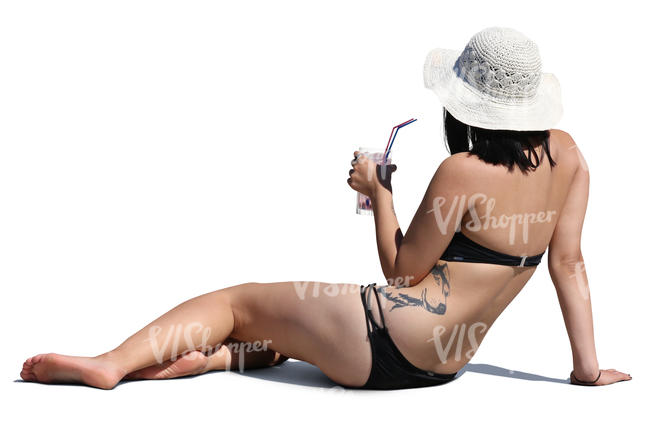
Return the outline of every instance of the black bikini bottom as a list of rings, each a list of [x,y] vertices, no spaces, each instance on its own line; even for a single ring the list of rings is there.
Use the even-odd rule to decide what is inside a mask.
[[[399,389],[434,386],[450,382],[456,378],[457,373],[449,374],[440,374],[418,368],[411,364],[402,354],[392,340],[385,325],[384,319],[375,282],[369,285],[360,287],[361,297],[366,317],[366,323],[372,356],[372,366],[369,378],[363,386],[356,388],[371,389]],[[370,305],[371,299],[370,293],[372,289],[376,298],[382,323],[381,328],[374,319]]]

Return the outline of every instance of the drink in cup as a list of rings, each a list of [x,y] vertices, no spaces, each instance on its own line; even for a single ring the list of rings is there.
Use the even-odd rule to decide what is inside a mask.
[[[359,147],[359,152],[367,157],[369,160],[374,162],[378,165],[386,165],[391,164],[391,159],[390,154],[386,160],[383,162],[384,150],[363,147]],[[371,199],[367,196],[358,192],[357,193],[356,213],[362,215],[373,215]]]

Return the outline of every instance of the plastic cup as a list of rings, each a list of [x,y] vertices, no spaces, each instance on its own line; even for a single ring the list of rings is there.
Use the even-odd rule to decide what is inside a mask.
[[[378,165],[391,164],[391,157],[389,156],[385,162],[383,160],[384,150],[375,148],[359,147],[359,152]],[[356,213],[362,215],[373,215],[372,204],[369,197],[361,193],[357,192],[356,209]]]

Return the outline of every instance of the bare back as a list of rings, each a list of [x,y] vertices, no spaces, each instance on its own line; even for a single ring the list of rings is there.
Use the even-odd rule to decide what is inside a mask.
[[[479,263],[449,262],[439,259],[426,276],[409,287],[386,286],[384,290],[383,305],[387,325],[396,344],[409,361],[420,368],[442,373],[455,373],[471,359],[487,331],[505,308],[520,291],[535,271],[535,267],[521,267]],[[531,256],[544,252],[550,243],[560,214],[567,198],[573,178],[582,161],[580,153],[562,131],[551,130],[549,141],[551,154],[556,164],[552,169],[547,157],[543,158],[537,170],[525,174],[516,167],[510,172],[505,166],[490,165],[467,153],[453,155],[458,185],[452,197],[448,196],[444,209],[427,221],[416,216],[412,224],[447,224],[448,230],[439,228],[446,237],[446,244],[438,247],[439,251],[447,247],[451,234],[459,221],[462,233],[472,240],[492,250],[515,256]],[[405,299],[425,301],[429,305],[444,305],[444,312],[440,314],[421,308],[404,308]],[[434,188],[430,188],[428,201],[435,200]],[[423,215],[432,212],[419,209],[418,214]]]

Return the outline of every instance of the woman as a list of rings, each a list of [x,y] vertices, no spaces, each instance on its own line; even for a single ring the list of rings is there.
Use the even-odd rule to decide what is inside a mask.
[[[452,381],[459,370],[471,359],[491,325],[532,276],[547,247],[550,274],[557,291],[573,353],[572,384],[604,385],[632,378],[615,370],[600,370],[595,351],[589,291],[580,249],[581,228],[586,209],[589,175],[578,148],[567,133],[551,128],[561,117],[560,89],[552,74],[541,73],[541,62],[536,45],[522,34],[507,28],[488,28],[474,35],[463,51],[433,50],[425,60],[425,85],[436,92],[444,107],[445,138],[452,154],[438,167],[407,232],[403,235],[393,210],[390,177],[396,166],[378,167],[356,151],[348,183],[353,189],[369,196],[372,200],[380,261],[389,285],[381,286],[309,282],[247,283],[208,293],[180,304],[107,353],[94,357],[73,357],[54,354],[37,355],[25,361],[21,375],[25,381],[81,383],[110,390],[123,379],[162,379],[238,367],[251,368],[275,365],[290,357],[313,363],[335,382],[351,388],[395,389],[436,385]]]

